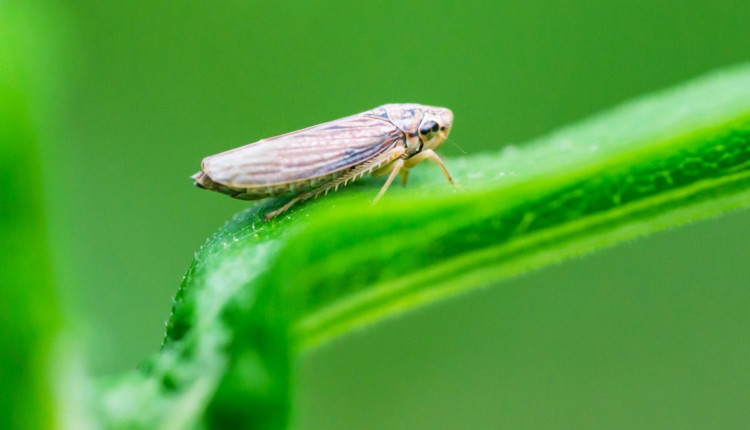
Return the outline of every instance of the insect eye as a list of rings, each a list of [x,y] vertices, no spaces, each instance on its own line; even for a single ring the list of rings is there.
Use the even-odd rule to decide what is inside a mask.
[[[422,135],[430,137],[439,130],[439,126],[437,123],[433,121],[430,121],[425,123],[421,126],[419,131]]]

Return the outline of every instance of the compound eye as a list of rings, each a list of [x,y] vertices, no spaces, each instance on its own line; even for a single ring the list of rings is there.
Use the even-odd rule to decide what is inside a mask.
[[[421,125],[419,130],[420,134],[429,138],[430,138],[436,134],[440,126],[434,121],[428,121]]]

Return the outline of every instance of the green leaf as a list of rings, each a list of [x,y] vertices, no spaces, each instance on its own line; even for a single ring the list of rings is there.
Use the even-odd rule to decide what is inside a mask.
[[[0,343],[0,428],[52,428],[58,424],[55,418],[52,364],[55,357],[53,345],[60,325],[60,316],[50,272],[50,265],[42,204],[39,161],[37,155],[37,136],[31,108],[32,90],[29,77],[39,64],[36,51],[24,49],[29,40],[37,36],[38,28],[28,22],[29,14],[17,5],[0,3],[0,119],[0,231],[2,238],[0,249]]]
[[[262,202],[237,215],[200,249],[178,293],[163,349],[142,371],[103,385],[106,396],[103,412],[110,423],[173,426],[240,424],[258,428],[282,428],[288,423],[296,357],[306,350],[388,317],[521,274],[535,268],[651,233],[749,205],[750,193],[750,65],[717,72],[674,89],[644,97],[518,147],[446,161],[461,186],[452,190],[436,167],[428,165],[414,169],[409,187],[391,190],[377,206],[368,204],[380,182],[371,179],[325,199],[301,205],[281,219],[264,223],[263,214],[282,201]]]

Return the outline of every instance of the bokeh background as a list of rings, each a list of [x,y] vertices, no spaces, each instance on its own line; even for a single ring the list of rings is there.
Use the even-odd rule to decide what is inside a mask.
[[[193,188],[189,179],[205,155],[394,101],[450,106],[457,117],[451,137],[469,154],[517,144],[630,98],[678,83],[713,69],[750,60],[750,10],[746,0],[528,1],[238,1],[78,1],[48,5],[17,2],[28,23],[40,69],[31,72],[39,90],[35,101],[46,218],[53,268],[68,323],[85,340],[91,370],[100,376],[131,369],[159,347],[173,297],[197,247],[246,203]],[[750,390],[749,333],[750,271],[747,254],[750,220],[746,211],[641,240],[558,266],[389,322],[337,342],[303,358],[299,379],[297,424],[303,428],[542,427],[634,427],[662,425],[703,428],[734,427],[750,421]],[[458,149],[447,144],[440,153],[461,157]]]

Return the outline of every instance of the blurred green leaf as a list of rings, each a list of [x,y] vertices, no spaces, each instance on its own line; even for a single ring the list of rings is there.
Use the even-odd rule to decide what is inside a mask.
[[[31,112],[30,71],[35,63],[34,53],[24,49],[32,31],[25,22],[26,15],[19,6],[0,2],[0,114],[0,231],[3,235],[0,250],[0,343],[2,350],[0,357],[0,428],[53,428],[57,422],[53,410],[52,349],[60,322],[55,293],[50,276],[50,266],[41,200],[41,181],[37,153],[37,140]]]
[[[262,214],[282,201],[261,202],[235,217],[199,250],[176,298],[163,349],[141,371],[102,383],[104,420],[123,426],[178,427],[202,424],[278,428],[288,424],[296,355],[310,348],[377,321],[556,262],[643,235],[749,205],[750,194],[750,65],[717,72],[679,87],[639,99],[519,147],[446,161],[462,186],[452,191],[434,166],[416,168],[409,188],[391,191],[376,207],[369,204],[378,184],[372,180],[322,200],[302,205],[283,218],[266,224]]]

